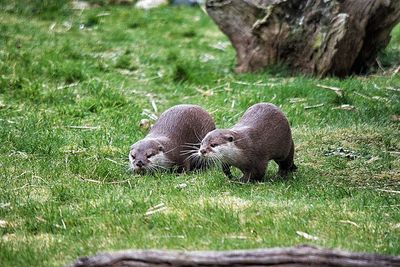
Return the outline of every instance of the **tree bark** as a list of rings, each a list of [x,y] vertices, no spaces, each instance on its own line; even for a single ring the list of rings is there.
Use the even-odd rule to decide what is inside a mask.
[[[259,267],[264,266],[285,267],[294,266],[301,267],[310,266],[317,267],[322,266],[337,267],[341,266],[351,267],[355,266],[360,267],[400,266],[400,256],[385,256],[373,254],[357,253],[353,253],[337,250],[322,249],[308,246],[300,246],[292,248],[282,248],[247,250],[243,250],[216,252],[212,251],[184,252],[153,250],[130,250],[111,253],[104,253],[89,257],[83,257],[79,259],[69,267],[103,267],[110,266],[114,267],[145,266],[149,267],[170,266],[190,266],[194,267],[199,266],[246,266]]]
[[[393,28],[400,20],[400,0],[394,0],[232,0],[206,0],[206,9],[208,13],[218,26],[229,38],[237,53],[237,72],[248,72],[261,70],[265,67],[279,63],[287,65],[294,71],[316,74],[322,76],[331,75],[344,76],[365,71],[375,62],[378,52],[386,47],[390,40],[390,33]]]

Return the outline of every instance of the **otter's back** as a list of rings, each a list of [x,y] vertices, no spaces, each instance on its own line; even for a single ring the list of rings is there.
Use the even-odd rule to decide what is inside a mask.
[[[197,140],[204,137],[206,133],[216,128],[213,120],[211,116],[201,107],[196,105],[177,105],[163,112],[155,124],[150,131],[148,135],[164,135],[164,136],[177,138],[182,137],[186,137],[183,139],[190,139],[190,141],[185,142],[201,142]]]

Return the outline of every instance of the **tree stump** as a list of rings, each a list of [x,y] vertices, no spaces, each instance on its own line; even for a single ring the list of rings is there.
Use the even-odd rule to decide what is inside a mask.
[[[247,250],[225,251],[220,252],[210,251],[185,252],[154,250],[130,250],[111,253],[104,253],[89,257],[82,257],[68,267],[128,267],[133,266],[137,267],[176,266],[185,267],[190,266],[194,267],[201,266],[225,267],[230,266],[245,266],[260,267],[264,266],[275,267],[304,267],[308,266],[319,267],[341,267],[380,267],[387,266],[400,267],[400,257],[396,256],[385,256],[373,254],[359,253],[353,253],[337,250],[330,250],[307,246],[298,246],[300,247]]]
[[[376,62],[377,53],[386,47],[390,40],[390,34],[393,28],[400,20],[400,0],[394,0],[232,0],[206,0],[206,9],[208,13],[218,26],[229,38],[237,53],[237,72],[248,72],[257,71],[274,64],[285,64],[291,69],[298,72],[316,74],[320,76],[332,75],[341,76],[364,72]]]

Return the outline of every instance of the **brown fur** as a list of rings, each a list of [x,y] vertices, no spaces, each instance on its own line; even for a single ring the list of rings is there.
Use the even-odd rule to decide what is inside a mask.
[[[179,171],[183,169],[188,170],[201,167],[193,159],[192,154],[196,153],[199,146],[200,141],[204,138],[207,133],[215,129],[215,124],[211,116],[203,109],[199,106],[193,105],[178,105],[169,109],[163,113],[151,129],[146,137],[132,145],[129,156],[131,167],[134,171],[153,170],[177,168]]]
[[[259,181],[263,179],[267,167],[268,161],[273,160],[277,162],[279,166],[279,175],[286,176],[288,172],[293,171],[297,168],[293,162],[294,152],[294,146],[290,127],[287,119],[280,109],[274,105],[269,103],[260,103],[252,106],[246,111],[238,123],[229,129],[217,129],[208,133],[202,142],[198,155],[208,158],[218,160],[222,162],[224,172],[228,177],[232,176],[230,172],[229,166],[234,166],[240,169],[243,173],[242,181]]]

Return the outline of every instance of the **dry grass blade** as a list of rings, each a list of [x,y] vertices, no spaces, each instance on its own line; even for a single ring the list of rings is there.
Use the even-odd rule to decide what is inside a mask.
[[[121,166],[125,166],[125,164],[123,164],[109,158],[104,158],[107,160],[113,163]]]
[[[338,222],[345,224],[349,224],[359,228],[360,226],[356,223],[352,221],[348,220],[341,220]]]

